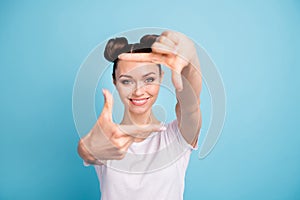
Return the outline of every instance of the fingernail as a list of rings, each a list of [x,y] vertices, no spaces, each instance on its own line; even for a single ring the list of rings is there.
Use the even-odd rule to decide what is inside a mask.
[[[124,54],[123,53],[117,56],[119,57],[117,58],[122,59],[123,56],[124,58]]]

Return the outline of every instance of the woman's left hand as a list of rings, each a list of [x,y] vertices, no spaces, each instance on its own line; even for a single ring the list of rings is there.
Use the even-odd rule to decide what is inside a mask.
[[[181,91],[183,89],[183,85],[181,75],[182,70],[186,67],[193,62],[193,61],[197,56],[196,50],[194,44],[188,37],[181,33],[172,31],[165,31],[158,37],[151,47],[152,49],[152,53],[126,53],[119,55],[118,59],[125,60],[141,62],[152,62],[164,65],[168,67],[172,70],[172,81],[177,91]]]

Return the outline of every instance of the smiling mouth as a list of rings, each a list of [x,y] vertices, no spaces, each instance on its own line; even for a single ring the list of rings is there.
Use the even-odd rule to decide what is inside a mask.
[[[150,98],[150,97],[146,98],[134,99],[131,98],[129,99],[133,105],[137,106],[141,106],[147,103]]]

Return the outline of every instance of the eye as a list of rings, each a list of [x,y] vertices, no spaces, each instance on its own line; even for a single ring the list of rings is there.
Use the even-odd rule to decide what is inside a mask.
[[[125,85],[127,85],[133,82],[130,80],[122,80],[121,83]]]
[[[150,77],[145,80],[146,83],[150,83],[154,81],[156,79],[152,77]]]

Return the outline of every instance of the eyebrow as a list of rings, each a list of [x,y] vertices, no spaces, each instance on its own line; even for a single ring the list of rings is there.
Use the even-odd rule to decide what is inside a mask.
[[[154,72],[149,72],[151,73],[148,73],[142,76],[145,77],[146,77],[152,74],[156,75],[155,74]]]
[[[123,77],[132,78],[132,76],[126,75],[120,75],[119,78]]]
[[[128,75],[120,75],[119,78],[123,77],[130,78],[134,78],[132,76]],[[146,77],[152,74],[156,75],[155,74],[154,72],[150,72],[142,76],[145,77]]]

